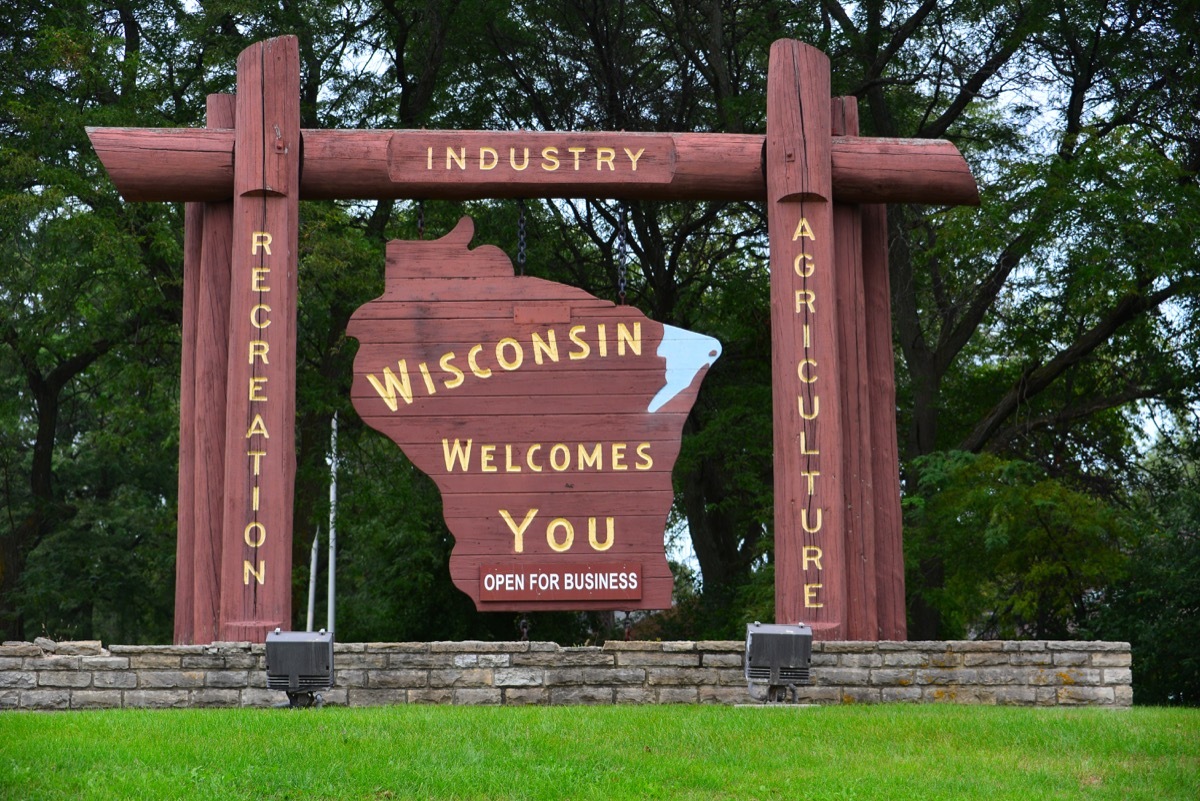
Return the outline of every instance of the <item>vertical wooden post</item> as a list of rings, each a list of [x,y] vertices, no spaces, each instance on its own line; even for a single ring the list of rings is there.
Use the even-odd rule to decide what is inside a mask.
[[[839,352],[835,304],[834,241],[831,166],[830,69],[827,56],[815,48],[796,41],[778,41],[770,49],[767,102],[766,171],[771,280],[774,437],[776,621],[808,623],[819,640],[845,639],[846,599],[841,403],[838,372]]]
[[[876,590],[873,491],[870,433],[871,406],[868,385],[862,262],[862,208],[856,204],[835,203],[834,207],[835,261],[837,292],[835,312],[838,318],[840,350],[839,378],[842,395],[844,437],[843,441],[847,594],[848,602],[846,639],[875,641],[879,636]],[[857,136],[859,132],[857,100],[853,96],[832,99],[832,135]]]
[[[863,231],[863,277],[866,313],[865,324],[870,401],[872,410],[869,435],[872,447],[874,497],[876,578],[880,640],[903,640],[907,639],[901,500],[899,480],[899,463],[895,411],[896,407],[888,258],[888,239],[886,205],[865,203],[862,207]]]
[[[271,628],[291,626],[291,551],[295,462],[295,348],[297,304],[297,254],[300,142],[298,39],[290,35],[257,43],[238,56],[237,80],[229,356],[221,584],[221,639],[263,641]]]
[[[185,204],[183,282],[183,302],[181,336],[180,400],[176,575],[174,617],[174,644],[189,644],[194,642],[193,619],[194,585],[193,560],[194,538],[194,477],[196,468],[194,423],[195,417],[195,352],[203,215],[203,203],[192,202]]]
[[[195,592],[193,615],[194,642],[207,643],[218,639],[220,614],[220,582],[223,508],[224,504],[226,398],[229,351],[229,311],[233,205],[231,200],[204,204],[199,306],[198,311],[195,424],[197,469],[195,479],[193,572]],[[235,99],[233,95],[214,94],[207,98],[208,127],[232,129],[235,125]]]

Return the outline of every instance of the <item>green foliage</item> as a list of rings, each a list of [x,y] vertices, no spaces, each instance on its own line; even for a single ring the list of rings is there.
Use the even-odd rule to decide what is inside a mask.
[[[1122,576],[1125,560],[1123,548],[1130,540],[1130,525],[1117,511],[1049,477],[1032,464],[961,452],[946,452],[920,458],[911,466],[912,488],[904,499],[908,593],[940,611],[943,628],[949,637],[1067,639],[1082,626],[1097,605],[1100,590]],[[930,577],[924,567],[936,560],[943,572],[940,577]]]

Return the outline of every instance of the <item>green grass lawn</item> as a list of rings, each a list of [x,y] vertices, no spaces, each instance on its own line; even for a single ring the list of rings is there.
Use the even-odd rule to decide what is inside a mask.
[[[0,799],[238,799],[531,798],[1042,799],[1200,799],[1200,711],[1139,708],[1128,710],[904,706],[745,709],[700,706],[483,708],[409,706],[370,709],[119,711],[62,713],[0,712]]]

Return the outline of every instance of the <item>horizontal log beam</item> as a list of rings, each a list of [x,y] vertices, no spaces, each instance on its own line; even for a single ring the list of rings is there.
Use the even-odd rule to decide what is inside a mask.
[[[672,200],[764,200],[764,136],[705,133],[672,134],[456,131],[326,130],[302,130],[301,199],[458,199],[518,197],[599,197]],[[183,129],[88,128],[92,144],[118,190],[127,201],[219,201],[233,197],[234,134],[233,130]],[[944,140],[832,137],[833,195],[838,202],[979,205],[978,189],[967,164],[953,144]]]

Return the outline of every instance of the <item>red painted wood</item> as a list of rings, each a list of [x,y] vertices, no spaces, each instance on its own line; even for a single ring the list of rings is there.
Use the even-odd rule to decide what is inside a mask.
[[[669,182],[620,182],[608,180],[602,171],[580,171],[578,182],[530,176],[524,180],[497,181],[492,173],[479,180],[430,180],[423,170],[398,169],[388,157],[394,141],[404,140],[404,151],[423,152],[429,137],[455,136],[478,158],[479,147],[506,148],[526,136],[557,137],[566,149],[581,134],[558,132],[532,134],[484,131],[395,131],[305,130],[301,198],[306,199],[402,198],[465,199],[492,197],[611,197],[655,199],[764,199],[765,191],[762,156],[763,135],[699,133],[651,134],[589,134],[596,137],[669,137],[674,144],[673,169]],[[88,134],[111,179],[127,201],[221,200],[232,196],[233,132],[185,129],[88,128]],[[978,205],[978,189],[966,163],[954,145],[944,140],[924,140],[835,137],[831,142],[832,176],[835,198],[844,202],[901,202]]]
[[[835,264],[840,351],[840,381],[842,394],[844,481],[846,520],[845,538],[847,589],[847,638],[854,640],[877,640],[879,634],[876,590],[872,468],[869,437],[872,412],[868,390],[862,263],[862,224],[860,206],[836,202],[834,208]],[[855,97],[832,98],[832,129],[835,134],[854,136],[858,134],[858,111]]]
[[[901,502],[898,447],[895,412],[895,388],[888,264],[888,242],[886,206],[868,203],[862,207],[863,225],[863,270],[866,313],[865,332],[871,408],[878,411],[871,415],[869,437],[872,447],[874,500],[876,576],[880,639],[903,640],[907,638]]]
[[[202,256],[200,264],[200,288],[197,339],[196,391],[197,405],[194,420],[197,460],[195,479],[194,541],[194,642],[203,643],[215,641],[219,636],[221,547],[224,498],[226,395],[228,372],[230,274],[232,255],[233,205],[231,201],[204,203]],[[208,97],[208,118],[216,126],[233,127],[235,120],[235,99],[233,95],[215,94]]]
[[[271,629],[291,626],[291,552],[295,450],[294,440],[297,231],[300,162],[298,41],[295,37],[281,37],[251,46],[238,57],[235,187],[233,215],[229,366],[221,582],[221,639],[262,641]]]
[[[768,223],[770,244],[775,475],[776,622],[807,622],[818,639],[845,639],[846,603],[841,402],[839,387],[833,219],[830,156],[829,60],[822,52],[798,42],[780,41],[771,46],[767,104]]]
[[[196,469],[195,451],[196,443],[193,426],[196,405],[195,398],[196,337],[202,242],[203,206],[199,203],[189,203],[185,205],[183,284],[183,301],[181,335],[180,415],[177,526],[176,573],[173,637],[175,644],[190,644],[194,642],[193,607],[194,590],[193,553],[195,539],[194,524],[194,477]]]
[[[445,519],[456,541],[450,563],[452,579],[482,609],[664,608],[670,604],[673,583],[663,550],[663,534],[673,497],[671,474],[686,416],[697,394],[704,369],[693,375],[689,386],[652,414],[647,407],[666,382],[667,361],[657,353],[666,329],[631,307],[618,307],[575,288],[529,277],[516,277],[504,252],[488,245],[468,251],[473,225],[466,217],[452,233],[437,241],[389,243],[384,296],[357,311],[347,332],[360,340],[351,399],[363,420],[398,443],[417,467],[431,476],[441,491]],[[537,565],[557,568],[584,563],[606,570],[636,560],[647,581],[637,595],[482,596],[478,576],[483,559],[489,564]],[[548,349],[553,330],[558,362]],[[444,305],[463,317],[439,310]]]

